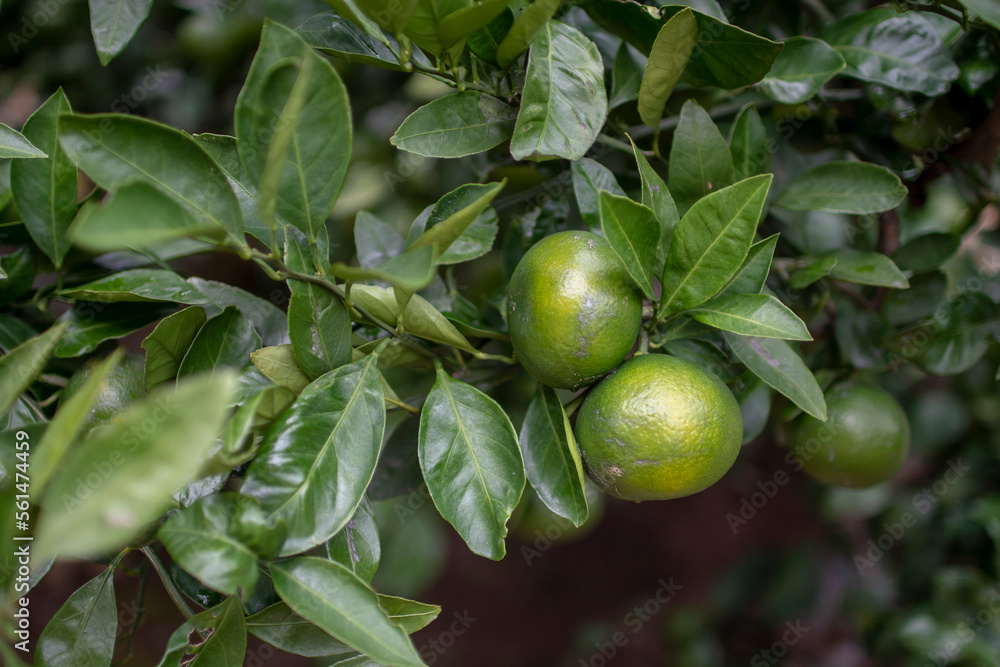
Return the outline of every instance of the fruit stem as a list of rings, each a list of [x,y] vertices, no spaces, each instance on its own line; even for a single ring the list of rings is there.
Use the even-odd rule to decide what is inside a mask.
[[[163,563],[153,550],[149,546],[141,548],[141,552],[147,557],[160,578],[169,596],[183,616],[187,620],[194,616],[194,612],[187,603],[171,579]]]
[[[583,393],[575,398],[564,406],[564,410],[567,416],[568,417],[572,416],[586,398],[586,393]]]

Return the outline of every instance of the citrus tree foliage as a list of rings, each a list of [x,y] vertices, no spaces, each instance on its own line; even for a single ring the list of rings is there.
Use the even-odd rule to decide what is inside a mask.
[[[4,472],[0,534],[9,545],[24,458],[15,441],[31,441],[32,586],[59,557],[103,558],[114,569],[128,551],[142,549],[187,618],[166,645],[161,665],[241,666],[248,633],[287,651],[345,664],[424,665],[409,635],[433,621],[440,608],[373,591],[380,547],[369,500],[404,497],[424,483],[436,509],[478,555],[503,559],[508,520],[528,484],[551,511],[578,525],[588,518],[584,475],[569,418],[579,401],[545,387],[513,416],[493,390],[519,372],[504,322],[505,285],[476,303],[458,291],[451,267],[499,254],[508,275],[529,246],[559,229],[586,228],[606,238],[646,299],[639,351],[689,359],[725,380],[741,402],[745,442],[803,412],[825,420],[824,388],[841,376],[903,369],[952,376],[984,362],[1000,331],[1000,309],[969,254],[953,261],[962,243],[985,244],[974,223],[997,193],[998,12],[990,1],[906,2],[866,9],[849,2],[787,2],[764,18],[752,3],[522,0],[330,0],[330,9],[294,26],[267,21],[232,115],[232,135],[192,134],[134,115],[77,113],[61,89],[42,103],[20,130],[0,125],[0,205],[6,209],[0,265],[0,459]],[[398,150],[426,158],[466,161],[470,182],[444,194],[403,227],[363,211],[354,221],[355,261],[333,261],[327,222],[352,166],[352,106],[339,73],[345,68],[386,68],[445,83],[454,89],[406,116],[390,141]],[[72,594],[37,640],[37,665],[110,665],[118,628],[110,568]],[[225,283],[177,274],[168,261],[195,252],[234,254],[287,289],[288,298],[266,299]],[[115,341],[144,329],[144,395],[103,424],[89,418],[104,382],[121,362]],[[102,64],[124,51],[154,3],[90,1],[92,32]],[[941,177],[961,192],[970,215],[947,221],[921,211]],[[54,391],[86,362],[93,374],[69,399],[55,401]],[[5,590],[13,590],[14,556],[5,547],[0,574]],[[515,215],[497,204],[512,195],[528,203]],[[181,590],[205,609],[191,609]]]

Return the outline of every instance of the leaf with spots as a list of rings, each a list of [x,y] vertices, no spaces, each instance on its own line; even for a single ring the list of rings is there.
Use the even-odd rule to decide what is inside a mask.
[[[747,368],[767,384],[786,396],[807,413],[825,422],[827,416],[826,405],[822,390],[812,372],[790,345],[783,340],[745,336],[723,331],[726,342],[731,350]]]

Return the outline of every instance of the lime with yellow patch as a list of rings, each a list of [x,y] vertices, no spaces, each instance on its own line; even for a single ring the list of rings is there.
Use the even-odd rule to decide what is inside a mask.
[[[735,397],[721,380],[688,361],[662,354],[646,354],[631,358],[592,390],[580,409],[575,430],[586,470],[592,479],[608,493],[622,499],[636,501],[674,499],[698,493],[718,481],[733,465],[741,446],[743,428],[741,412]]]
[[[788,440],[806,473],[818,481],[828,485],[855,488],[869,487],[891,479],[901,468],[908,454],[910,443],[910,429],[906,414],[892,395],[878,387],[846,382],[831,387],[826,393],[828,421],[824,422],[807,415],[800,416],[788,429]]]
[[[597,234],[581,231],[566,231],[548,236],[532,247],[519,262],[510,280],[507,305],[507,318],[513,346],[518,360],[529,373],[545,385],[574,390],[593,383],[608,373],[624,360],[631,350],[638,335],[642,320],[642,294],[608,242]]]

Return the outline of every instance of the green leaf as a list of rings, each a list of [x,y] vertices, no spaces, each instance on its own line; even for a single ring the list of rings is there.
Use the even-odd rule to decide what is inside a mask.
[[[373,475],[382,441],[385,424],[384,398],[375,353],[357,362],[340,367],[320,377],[303,390],[292,407],[284,412],[266,436],[241,488],[243,494],[256,498],[271,518],[284,520],[288,527],[288,536],[281,553],[285,555],[299,553],[327,541],[343,528],[354,514]]]
[[[61,144],[69,158],[99,185],[109,190],[126,181],[137,178],[151,184],[182,206],[196,221],[210,224],[229,233],[235,242],[243,244],[242,218],[238,201],[228,181],[202,147],[185,133],[149,120],[129,115],[107,114],[87,116],[60,116],[59,133]]]
[[[62,401],[56,413],[48,424],[33,454],[31,465],[31,483],[33,492],[40,496],[68,450],[86,424],[93,405],[102,391],[106,391],[106,380],[109,374],[119,363],[124,353],[120,347],[95,368],[85,383],[66,400]]]
[[[548,22],[555,14],[561,4],[561,0],[537,0],[525,8],[515,19],[509,30],[497,49],[497,62],[504,69],[508,68],[516,58],[529,49],[541,31],[546,27]]]
[[[237,307],[244,316],[252,322],[264,345],[277,345],[288,342],[287,322],[286,314],[272,303],[255,296],[241,289],[225,283],[205,280],[193,277],[188,280],[200,293],[208,299],[213,307],[205,306],[209,317],[217,314],[230,305]]]
[[[581,217],[590,230],[599,232],[601,228],[601,210],[600,191],[606,191],[612,194],[624,197],[625,193],[618,183],[612,171],[593,159],[585,157],[570,164],[574,193]]]
[[[72,594],[42,630],[35,648],[35,664],[46,667],[94,667],[111,664],[118,627],[118,620],[113,581],[114,568],[109,568],[85,584]]]
[[[105,66],[114,58],[119,55],[133,38],[140,27],[149,16],[154,0],[89,0],[92,35],[101,64]]]
[[[613,109],[621,105],[632,101],[638,98],[645,67],[642,56],[636,53],[633,47],[622,41],[615,58],[612,71],[612,92],[608,108]]]
[[[768,238],[753,244],[750,248],[746,258],[733,277],[719,295],[720,297],[738,294],[757,294],[761,293],[769,273],[774,251],[779,235],[775,234]]]
[[[767,76],[760,83],[760,89],[768,97],[782,104],[800,104],[809,100],[834,76],[845,68],[846,64],[840,53],[822,40],[799,36],[784,40],[784,47]]]
[[[657,246],[660,240],[661,228],[652,210],[623,196],[617,196],[604,191],[600,193],[601,216],[601,228],[605,236],[629,273],[650,300],[654,298],[654,280],[653,271]]]
[[[679,12],[666,22],[660,30],[652,46],[640,87],[638,98],[638,108],[641,119],[649,126],[658,129],[666,103],[685,70],[698,38],[697,18],[689,8]]]
[[[907,191],[898,177],[886,168],[871,163],[835,160],[823,163],[800,174],[792,180],[775,202],[778,206],[797,211],[818,210],[859,214],[879,212],[892,209],[899,205],[906,196]]]
[[[707,112],[696,102],[689,100],[683,105],[671,148],[669,160],[669,180],[671,192],[681,213],[685,212],[697,201],[710,193],[718,191],[732,184],[735,178],[733,160],[728,144]]]
[[[596,46],[582,32],[571,26],[552,20],[544,25],[531,47],[520,109],[511,143],[511,154],[515,159],[540,161],[553,158],[581,159],[597,138],[607,116],[607,99],[604,81],[604,67]],[[530,7],[540,6],[541,0]],[[527,9],[518,20],[524,19]]]
[[[476,154],[490,149],[510,139],[513,134],[518,111],[493,96],[473,91],[465,91],[439,98],[419,108],[407,117],[390,140],[393,145],[409,152],[428,157],[453,158]]]
[[[700,305],[713,296],[729,282],[747,256],[773,177],[768,174],[750,178],[698,200],[679,223],[667,256],[662,281],[663,293],[657,317]]]
[[[438,35],[444,48],[448,49],[471,35],[478,30],[485,27],[494,19],[507,9],[512,0],[481,0],[450,13],[442,19],[438,25]]]
[[[910,287],[905,290],[893,290],[888,293],[883,303],[882,311],[886,321],[893,325],[909,324],[918,320],[931,317],[945,298],[947,290],[947,280],[941,272],[934,272],[913,277],[910,281]]]
[[[391,621],[397,625],[408,634],[412,634],[422,629],[435,620],[441,611],[441,606],[423,603],[399,597],[378,594],[378,603],[386,613]]]
[[[428,245],[434,249],[433,258],[436,263],[456,263],[480,256],[490,249],[497,227],[497,218],[495,212],[491,215],[485,213],[490,204],[506,184],[505,180],[498,183],[482,184],[466,184],[445,195],[429,213],[426,219],[418,218],[410,235],[419,230],[420,236],[408,244],[411,251]],[[480,222],[480,229],[474,229],[476,222]],[[480,221],[484,214],[489,216]]]
[[[176,630],[169,638],[166,653],[158,667],[242,667],[246,652],[246,631],[243,612],[237,596],[230,596],[222,603],[192,617]]]
[[[851,248],[841,248],[828,254],[838,260],[829,273],[833,277],[848,282],[866,285],[882,286],[903,289],[907,288],[909,284],[906,278],[890,258],[880,253],[859,251]]]
[[[399,49],[398,44],[375,27],[376,37],[370,35],[342,15],[331,12],[324,12],[308,18],[296,31],[310,46],[328,55],[343,59],[350,63],[355,62],[400,71],[405,71],[393,53],[392,49]],[[415,51],[410,58],[418,63],[430,66],[425,56],[419,51]]]
[[[941,376],[957,375],[975,366],[987,351],[990,341],[1000,334],[1000,308],[984,293],[969,290],[957,294],[943,303],[935,312],[930,321],[920,323],[898,335],[894,346],[900,355],[913,361],[930,374]]]
[[[251,353],[251,361],[261,372],[266,377],[277,385],[288,389],[296,394],[301,393],[310,382],[309,376],[304,373],[298,364],[292,347],[289,343],[277,346],[260,348]]]
[[[555,513],[568,519],[579,527],[587,520],[589,513],[582,462],[573,432],[568,419],[555,391],[539,383],[525,417],[520,434],[520,442],[528,480],[544,504]]]
[[[735,294],[716,298],[690,311],[690,316],[702,323],[724,330],[747,336],[793,340],[813,340],[805,324],[789,309],[773,296],[762,294]]]
[[[1000,30],[1000,8],[991,0],[961,0],[962,4],[981,18],[985,22],[997,29]]]
[[[888,357],[883,343],[890,331],[879,315],[857,307],[848,299],[837,296],[835,300],[836,308],[836,317],[833,322],[835,339],[843,361],[859,369],[884,370],[889,366]]]
[[[172,271],[157,269],[131,269],[112,274],[81,286],[60,291],[60,296],[79,301],[108,302],[172,302],[196,305],[206,303],[207,299],[182,277]]]
[[[35,555],[40,559],[54,555],[91,556],[120,547],[141,532],[148,523],[158,518],[172,502],[172,495],[191,479],[201,466],[223,423],[234,381],[227,373],[181,380],[176,386],[157,391],[134,403],[117,418],[102,428],[94,430],[67,453],[58,473],[52,479],[41,503],[45,509],[38,527]],[[157,427],[148,435],[149,424]]]
[[[241,370],[249,366],[251,353],[261,347],[261,340],[251,322],[243,316],[239,309],[231,306],[226,308],[222,313],[209,319],[199,330],[179,365],[177,375],[179,377],[206,372],[211,375],[226,369]]]
[[[107,304],[91,302],[77,302],[72,309],[63,315],[59,321],[66,325],[65,332],[55,349],[54,356],[63,358],[76,357],[91,352],[107,340],[119,339],[152,323],[169,314],[176,307],[172,304],[158,303],[125,303]]]
[[[257,557],[273,556],[280,547],[284,534],[283,526],[279,529],[269,522],[256,501],[243,495],[232,493],[216,493],[199,500],[181,512],[168,519],[159,529],[157,534],[169,553],[173,561],[209,588],[225,594],[235,594],[240,588],[250,590],[258,578]]]
[[[445,60],[450,59],[454,62],[458,61],[463,44],[451,49],[443,44],[438,32],[438,28],[442,20],[451,13],[471,4],[470,0],[417,0],[417,7],[404,32],[412,41],[422,49]]]
[[[35,111],[25,124],[23,130],[25,137],[47,153],[47,158],[30,160],[14,160],[10,166],[10,181],[15,202],[27,230],[36,244],[59,270],[70,245],[66,232],[77,213],[77,171],[59,143],[59,115],[72,111],[64,91],[60,89]]]
[[[0,159],[35,158],[45,158],[49,156],[46,153],[36,147],[23,135],[15,130],[4,124],[0,123]]]
[[[485,62],[498,65],[498,52],[500,44],[509,32],[514,22],[514,15],[509,6],[488,24],[470,35],[467,42],[470,51]]]
[[[396,34],[401,33],[413,15],[418,5],[418,0],[363,0],[361,7],[366,14],[370,18],[384,30],[390,33]]]
[[[312,238],[317,237],[339,194],[350,159],[352,139],[351,118],[346,89],[330,63],[317,55],[296,33],[281,25],[266,20],[258,51],[236,105],[235,126],[241,160],[251,181],[261,185],[263,203],[265,171],[272,151],[276,160],[275,209],[276,213]],[[279,141],[288,139],[287,150],[282,151]]]
[[[373,511],[366,499],[361,503],[351,519],[326,545],[329,557],[351,571],[360,579],[370,584],[378,568],[381,552],[378,529]]]
[[[63,323],[58,323],[45,332],[22,343],[0,358],[0,414],[6,412],[14,403],[20,394],[28,388],[42,370],[68,327]]]
[[[278,602],[245,619],[247,631],[262,640],[286,652],[309,657],[323,657],[353,653],[351,649],[331,636],[326,632],[297,614],[285,602]]]
[[[194,307],[184,309],[161,320],[150,334],[140,343],[145,352],[144,386],[148,390],[157,385],[175,379],[181,363],[196,336],[206,321],[205,311],[201,308]]]
[[[475,355],[481,355],[444,316],[420,295],[414,294],[402,312],[402,319],[393,289],[362,285],[353,285],[351,295],[353,302],[387,323],[394,323],[400,320],[405,322],[405,331],[414,336],[457,348]]]
[[[525,483],[525,475],[516,433],[503,409],[492,399],[470,385],[451,378],[439,367],[435,383],[422,408],[418,445],[421,465],[430,494],[441,516],[454,526],[473,552],[496,561],[505,555],[506,523],[517,504]]]
[[[943,233],[930,233],[918,237],[908,242],[895,253],[893,258],[897,266],[902,270],[920,274],[934,271],[952,257],[958,251],[961,244],[961,237],[955,234]]]
[[[404,252],[406,248],[406,240],[400,233],[396,227],[387,223],[367,211],[359,211],[355,219],[354,238],[359,262],[362,267],[368,269],[375,267]]]
[[[187,237],[206,237],[219,240],[224,237],[224,231],[213,225],[195,222],[180,205],[148,183],[141,181],[132,181],[124,184],[105,201],[99,204],[91,201],[84,204],[67,233],[69,239],[75,245],[94,252],[103,252],[128,248],[149,247],[161,242]],[[145,212],[140,219],[134,214],[138,209]]]
[[[357,0],[327,0],[328,4],[334,7],[337,15],[347,18],[355,25],[362,29],[367,35],[388,46],[390,42],[384,32],[376,22],[369,18],[363,8],[359,6]]]
[[[351,572],[338,563],[314,558],[299,557],[271,564],[271,569],[276,591],[293,610],[344,643],[385,665],[392,667],[422,667],[423,663],[405,632],[387,617],[373,591]]]
[[[802,289],[829,275],[832,272],[838,261],[838,257],[831,255],[827,255],[817,258],[809,258],[807,257],[801,258],[806,262],[804,266],[792,274],[790,281],[790,285],[795,289]]]
[[[846,62],[845,75],[900,90],[921,93],[928,96],[937,96],[947,92],[960,73],[947,46],[942,42],[933,26],[915,12],[900,14],[891,8],[880,8],[848,16],[829,28],[821,34],[824,40],[839,51]]]
[[[644,154],[632,143],[633,151],[637,161],[642,187],[642,204],[653,210],[661,228],[660,238],[657,246],[654,270],[657,277],[662,275],[666,256],[676,228],[679,223],[679,216],[676,205],[663,179],[652,167]]]
[[[0,305],[6,305],[21,299],[30,291],[36,275],[36,263],[34,253],[30,245],[23,245],[12,253],[0,257],[0,289]]]
[[[762,434],[767,425],[772,405],[771,388],[756,377],[752,375],[750,380],[743,392],[736,395],[739,403],[743,422],[743,432],[742,445],[748,444]]]
[[[742,180],[759,174],[773,172],[773,148],[777,146],[768,137],[761,118],[754,105],[750,103],[741,110],[734,124],[730,141],[730,150],[734,164],[736,180]]]
[[[825,421],[827,417],[826,405],[822,390],[810,370],[789,344],[781,340],[770,338],[746,337],[728,332],[722,332],[729,348],[748,369],[767,384],[793,401],[799,408],[818,419]]]

